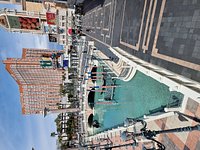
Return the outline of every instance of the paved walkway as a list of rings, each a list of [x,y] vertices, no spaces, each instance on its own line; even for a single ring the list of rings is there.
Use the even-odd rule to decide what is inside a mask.
[[[163,134],[158,136],[159,141],[165,145],[167,150],[196,150],[200,149],[200,131],[192,131],[194,132],[177,133]],[[197,124],[197,122],[184,116],[184,115],[180,115],[176,114],[176,115],[170,117],[157,120],[149,124],[149,128],[153,129],[154,128],[164,129],[168,129],[187,126],[192,126]],[[194,100],[193,100],[189,98],[185,109],[184,114],[187,115],[198,118],[200,118],[200,104]]]
[[[119,47],[133,55],[134,55],[146,61],[160,66],[179,74],[200,82],[200,24],[200,1],[196,0],[184,0],[182,1],[166,0],[106,0],[100,5],[93,5],[90,1],[90,9],[83,18],[83,24],[85,29],[87,28],[91,29],[91,32],[87,32],[96,42],[100,49],[102,49],[102,43],[107,46]]]
[[[83,24],[85,29],[91,29],[90,33],[85,31],[89,38],[94,40],[98,49],[102,49],[104,53],[108,56],[110,55],[109,46],[119,47],[125,51],[148,62],[158,65],[164,68],[192,79],[200,82],[200,16],[200,0],[182,0],[178,1],[170,0],[105,0],[103,5],[93,5],[83,18]],[[152,130],[160,130],[195,125],[198,123],[185,115],[199,118],[200,118],[200,107],[199,100],[194,100],[189,97],[183,115],[177,114],[172,116],[157,120],[148,123],[148,128]],[[158,140],[166,146],[166,150],[196,150],[200,149],[200,131],[194,131],[192,132],[163,134],[156,137]],[[113,135],[109,135],[110,138],[115,145],[122,144],[126,144],[120,138],[118,133]],[[141,150],[143,142],[135,149]],[[151,145],[151,143],[145,143],[145,145]],[[99,143],[99,141],[92,141],[95,143]],[[127,149],[132,149],[131,147],[127,147]],[[101,144],[105,144],[104,140]],[[124,147],[117,149],[125,149]]]
[[[160,130],[169,129],[188,126],[192,126],[197,124],[197,122],[190,118],[186,117],[187,115],[193,117],[196,119],[200,118],[200,104],[194,100],[193,100],[189,98],[184,113],[184,115],[179,114],[181,115],[176,114],[172,116],[165,118],[149,122],[147,128],[151,130]],[[176,133],[161,134],[156,137],[156,139],[160,142],[165,145],[166,149],[167,150],[199,150],[200,148],[200,131],[194,131],[190,132]],[[120,132],[116,132],[111,135],[109,133],[109,138],[110,138],[114,145],[121,145],[125,144],[130,143],[133,141],[131,140],[124,142],[120,137]],[[143,146],[150,147],[154,144],[153,143],[149,141],[144,141],[146,142],[140,142],[138,146],[134,148],[134,150],[141,150]],[[133,149],[131,146],[126,146],[126,148],[125,147],[115,148],[116,150],[119,149]],[[99,143],[99,141],[101,145],[106,144],[105,141],[101,142],[98,140],[92,142],[97,143]]]

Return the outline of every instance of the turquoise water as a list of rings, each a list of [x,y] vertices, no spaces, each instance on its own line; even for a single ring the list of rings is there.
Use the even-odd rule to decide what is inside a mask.
[[[95,132],[97,132],[105,130],[116,126],[117,125],[122,124],[126,117],[137,118],[142,116],[145,114],[150,114],[149,110],[153,110],[162,106],[166,106],[167,105],[173,101],[172,96],[173,95],[175,95],[180,99],[184,98],[183,97],[182,93],[172,92],[169,91],[169,87],[157,81],[150,77],[145,75],[142,73],[137,71],[136,75],[133,78],[133,79],[128,82],[124,82],[120,80],[116,80],[116,84],[120,86],[115,88],[113,97],[116,102],[118,102],[112,105],[96,104],[94,108],[95,112],[94,117],[96,119],[100,122],[101,126],[101,128],[95,129]],[[96,101],[97,103],[98,99],[103,99],[103,94],[97,93],[95,95],[95,103]]]

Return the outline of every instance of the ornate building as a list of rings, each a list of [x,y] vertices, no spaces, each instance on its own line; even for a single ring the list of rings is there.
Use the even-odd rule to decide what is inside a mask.
[[[22,58],[8,58],[3,61],[7,70],[15,80],[19,86],[21,106],[22,108],[22,114],[40,114],[44,112],[45,107],[51,109],[55,109],[59,106],[56,105],[61,101],[60,90],[60,85],[62,82],[63,69],[60,70],[58,60],[63,51],[58,51],[39,49],[23,49]]]
[[[40,34],[44,34],[43,27],[44,22],[46,22],[46,15],[45,13],[43,14],[39,12],[34,12],[22,11],[7,9],[0,9],[0,26],[7,30],[7,31],[14,32],[19,32],[23,33],[23,32]]]

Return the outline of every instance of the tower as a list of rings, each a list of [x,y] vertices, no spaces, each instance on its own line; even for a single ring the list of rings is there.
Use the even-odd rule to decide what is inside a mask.
[[[15,80],[19,87],[21,107],[22,107],[22,114],[42,114],[45,107],[47,107],[50,109],[55,109],[59,106],[56,105],[61,101],[60,90],[60,84],[62,84],[62,80],[63,70],[52,67],[59,62],[56,60],[59,59],[60,54],[64,51],[55,51],[43,49],[23,49],[22,58],[8,58],[2,62],[5,64],[6,69]]]

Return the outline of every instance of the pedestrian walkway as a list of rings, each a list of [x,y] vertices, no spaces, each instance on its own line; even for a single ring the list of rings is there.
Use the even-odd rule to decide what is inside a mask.
[[[196,150],[200,149],[200,138],[199,140],[200,135],[200,131],[193,131],[191,132],[173,133],[161,134],[154,138],[166,146],[166,150]],[[148,124],[147,128],[151,130],[163,130],[176,128],[189,126],[193,126],[197,124],[197,122],[181,114],[175,113],[174,115],[164,118],[148,122]],[[127,141],[123,141],[120,136],[121,133],[126,130],[131,131],[133,131],[133,128],[124,129],[125,129],[109,131],[106,135],[108,136],[113,143],[113,146],[120,145],[122,145],[133,142],[132,140]],[[185,111],[184,109],[184,114],[189,116],[196,117],[196,119],[200,118],[200,107],[199,103],[194,100],[189,98],[187,102],[187,105]],[[150,147],[156,143],[154,143],[148,140],[142,139],[138,139],[138,146],[133,149],[135,150],[141,150],[143,146]],[[99,143],[99,139],[97,138],[98,139],[93,138],[93,142]],[[131,150],[133,146],[126,146],[126,148]],[[99,135],[99,138],[106,138],[105,134],[104,136]],[[100,142],[100,146],[101,145],[105,144],[105,142]],[[123,147],[120,147],[115,149],[123,149]]]
[[[83,18],[83,32],[87,28],[91,28],[92,32],[86,33],[98,43],[101,43],[98,48],[103,50],[102,45],[118,47],[132,55],[146,61],[160,66],[171,71],[189,78],[196,81],[200,82],[200,51],[199,53],[200,33],[199,19],[200,9],[200,1],[196,0],[184,1],[158,0],[123,0],[125,1],[117,0],[105,0],[103,5],[94,6],[87,12]]]
[[[103,5],[95,6],[88,10],[83,18],[83,31],[86,33],[87,37],[95,41],[95,46],[104,53],[99,53],[99,57],[106,59],[109,58],[110,51],[119,58],[118,62],[107,61],[107,65],[112,67],[114,71],[117,75],[121,70],[124,62],[130,65],[129,61],[132,61],[131,65],[135,65],[137,69],[150,76],[156,80],[169,86],[170,91],[178,91],[184,94],[184,98],[181,108],[176,108],[166,109],[166,114],[159,118],[154,116],[146,116],[148,123],[148,129],[153,130],[162,130],[196,125],[198,120],[200,117],[200,100],[199,95],[200,83],[200,59],[199,55],[200,31],[199,21],[200,9],[200,1],[196,0],[186,0],[182,1],[164,0],[105,0]],[[157,136],[156,139],[166,146],[166,150],[196,150],[200,149],[200,131],[193,131],[191,132],[162,134]],[[120,132],[127,130],[125,127],[120,127],[86,138],[96,143],[105,144],[105,140],[104,142],[99,141],[99,138],[105,138],[108,136],[112,141],[114,145],[120,145],[128,143],[123,141],[120,137]],[[154,146],[152,142],[138,139],[139,145],[133,149],[141,150],[143,146],[149,147]],[[113,47],[123,58],[123,59],[113,51],[108,47]],[[126,147],[116,148],[117,149],[132,149],[131,145]],[[92,29],[91,32],[85,32],[87,28]],[[129,128],[130,132],[135,128]]]
[[[157,137],[159,141],[165,145],[167,150],[168,149],[171,150],[171,149],[180,150],[196,150],[200,149],[200,138],[199,140],[200,135],[200,131],[191,131],[193,132],[176,133],[162,134]],[[148,128],[152,130],[157,128],[158,129],[162,130],[188,126],[193,126],[199,123],[200,123],[188,118],[183,115],[174,114],[176,115],[165,118],[153,121],[148,124]],[[200,105],[197,101],[190,98],[188,98],[187,104],[185,109],[184,114],[187,115],[198,118],[199,120],[200,116]]]

